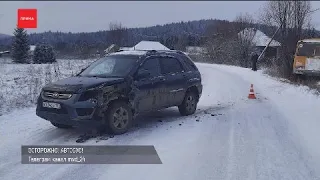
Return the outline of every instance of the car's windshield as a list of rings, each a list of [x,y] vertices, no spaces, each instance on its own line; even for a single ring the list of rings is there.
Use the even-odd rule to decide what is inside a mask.
[[[297,52],[297,56],[305,56],[309,57],[320,56],[320,43],[299,43],[298,46]]]
[[[77,76],[94,77],[123,77],[127,75],[129,73],[133,66],[136,61],[137,61],[138,57],[134,56],[119,55],[115,55],[113,56],[109,56],[102,58],[98,60],[93,63],[81,73]]]

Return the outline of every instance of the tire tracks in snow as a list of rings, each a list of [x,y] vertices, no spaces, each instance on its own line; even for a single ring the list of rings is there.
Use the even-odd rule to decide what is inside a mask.
[[[230,122],[230,126],[228,142],[228,152],[227,169],[227,178],[225,179],[230,180],[232,180],[232,173],[234,172],[232,172],[234,165],[234,144],[235,146],[234,139],[234,127],[233,122]]]

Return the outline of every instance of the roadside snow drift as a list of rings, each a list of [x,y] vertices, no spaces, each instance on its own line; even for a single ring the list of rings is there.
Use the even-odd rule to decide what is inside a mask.
[[[60,59],[56,61],[58,63],[50,64],[0,64],[0,102],[4,102],[0,106],[0,115],[9,112],[15,108],[19,108],[31,106],[35,103],[36,99],[39,94],[42,87],[46,84],[57,80],[62,78],[69,77],[76,74],[83,68],[89,65],[95,59],[83,60],[68,60]]]

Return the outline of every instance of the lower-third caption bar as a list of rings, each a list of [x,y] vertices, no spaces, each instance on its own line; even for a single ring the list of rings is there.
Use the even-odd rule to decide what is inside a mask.
[[[21,146],[21,160],[22,164],[162,164],[162,163],[154,146],[73,146]]]

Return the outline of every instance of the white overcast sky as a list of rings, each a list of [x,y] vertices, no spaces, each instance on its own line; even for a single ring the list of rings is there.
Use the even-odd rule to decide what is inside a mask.
[[[58,31],[69,32],[92,32],[102,30],[107,30],[110,22],[115,21],[120,22],[127,27],[144,27],[182,21],[206,19],[212,18],[220,19],[233,20],[240,13],[248,12],[257,18],[265,1],[259,1],[196,1],[180,1],[174,2],[166,1],[162,2],[152,1],[147,2],[141,1],[137,2],[95,1],[71,1],[67,2],[59,1],[55,2],[27,1],[6,1],[8,2],[0,1],[0,33],[8,34],[12,34],[14,28],[17,22],[17,9],[22,8],[38,8],[38,28],[34,30],[27,30],[30,32]],[[313,14],[313,22],[320,31],[320,20],[316,18],[320,16],[320,11]],[[314,9],[320,8],[320,1],[314,1],[312,4]]]

